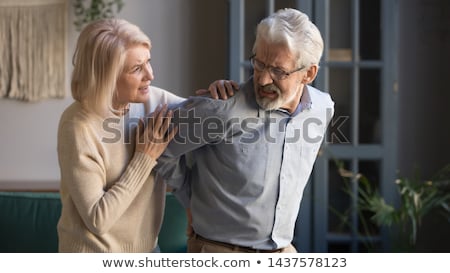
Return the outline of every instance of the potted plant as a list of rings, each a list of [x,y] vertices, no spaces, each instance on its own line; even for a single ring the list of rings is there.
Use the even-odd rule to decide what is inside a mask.
[[[422,226],[424,217],[432,212],[437,212],[446,219],[446,222],[450,224],[450,164],[443,168],[429,180],[424,181],[417,176],[414,178],[400,178],[395,181],[398,191],[400,201],[399,205],[387,204],[377,189],[373,188],[367,177],[362,174],[355,174],[343,168],[342,162],[336,161],[340,176],[344,179],[345,185],[342,189],[356,200],[358,216],[359,220],[364,228],[366,235],[371,234],[370,226],[367,219],[380,228],[388,228],[391,237],[395,239],[394,245],[395,251],[406,252],[410,252],[414,251],[416,246],[418,233]],[[355,196],[350,183],[358,183],[357,193]],[[341,220],[348,221],[349,216],[342,212],[339,216]]]

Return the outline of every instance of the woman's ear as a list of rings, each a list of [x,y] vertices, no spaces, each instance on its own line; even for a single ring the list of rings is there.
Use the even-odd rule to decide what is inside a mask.
[[[314,64],[313,66],[312,64],[306,72],[302,81],[303,84],[311,84],[309,83],[313,82],[317,75],[318,71],[318,66]]]

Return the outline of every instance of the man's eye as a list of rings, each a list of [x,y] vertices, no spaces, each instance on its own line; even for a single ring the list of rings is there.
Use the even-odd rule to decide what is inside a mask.
[[[257,69],[260,70],[264,70],[265,66],[266,65],[259,61],[254,60],[256,61],[254,62]]]
[[[281,69],[277,68],[272,68],[272,71],[273,75],[279,76],[283,76],[287,73]]]

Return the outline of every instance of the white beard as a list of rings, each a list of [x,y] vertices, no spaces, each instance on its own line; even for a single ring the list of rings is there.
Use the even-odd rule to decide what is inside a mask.
[[[284,102],[282,97],[281,90],[277,87],[272,84],[262,87],[264,91],[274,91],[277,95],[276,99],[272,99],[260,96],[259,92],[257,91],[255,92],[257,102],[260,107],[265,110],[275,110],[281,108]]]

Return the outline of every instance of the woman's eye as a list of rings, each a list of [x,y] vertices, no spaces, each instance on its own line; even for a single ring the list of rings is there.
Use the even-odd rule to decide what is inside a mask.
[[[133,74],[134,72],[138,72],[142,69],[141,66],[137,66],[132,70]]]

